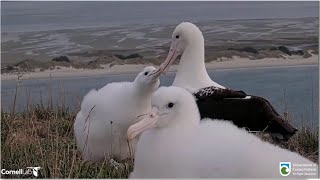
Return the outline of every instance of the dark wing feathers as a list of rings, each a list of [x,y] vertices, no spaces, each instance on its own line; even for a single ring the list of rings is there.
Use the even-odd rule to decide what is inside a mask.
[[[248,95],[251,98],[244,98],[247,96],[243,91],[236,91],[229,89],[223,89],[215,87],[207,87],[200,90],[193,94],[196,98],[198,107],[200,112],[201,118],[206,118],[217,119],[230,120],[236,125],[240,127],[246,127],[252,131],[260,131],[264,130],[271,133],[278,133],[282,134],[285,140],[289,139],[297,130],[293,127],[279,115],[279,114],[270,103],[270,102],[265,99],[261,97],[256,96]],[[266,129],[264,128],[269,127]]]
[[[224,89],[212,86],[210,87],[203,88],[198,91],[195,93],[194,94],[197,100],[201,100],[210,98],[211,99],[215,99],[232,98],[242,98],[246,97],[246,94],[242,91],[236,91],[229,89]]]

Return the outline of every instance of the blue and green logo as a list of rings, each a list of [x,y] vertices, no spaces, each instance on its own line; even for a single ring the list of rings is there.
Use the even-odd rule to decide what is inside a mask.
[[[279,165],[279,170],[281,175],[284,176],[288,176],[290,174],[291,170],[291,162],[280,162]]]

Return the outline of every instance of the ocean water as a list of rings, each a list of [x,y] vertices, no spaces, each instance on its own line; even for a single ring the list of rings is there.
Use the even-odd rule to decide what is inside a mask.
[[[59,2],[11,2],[1,1],[2,32],[17,31],[25,32],[28,31],[37,31],[57,29],[98,27],[105,26],[120,26],[136,24],[140,25],[147,24],[175,24],[184,21],[194,21],[198,22],[216,20],[263,19],[295,18],[310,17],[318,17],[318,9],[319,3],[315,1],[311,2],[104,2],[99,1],[97,2],[73,2],[69,1]]]
[[[213,70],[209,71],[210,77],[219,83],[229,88],[236,90],[242,90],[248,94],[266,97],[281,115],[285,110],[289,112],[289,117],[293,119],[295,126],[307,125],[314,127],[318,127],[319,111],[319,78],[318,74],[319,66],[300,66],[298,67],[259,68],[251,69],[227,69]],[[18,90],[17,103],[17,110],[25,110],[28,100],[30,105],[41,104],[48,105],[48,100],[52,97],[54,105],[61,104],[67,105],[73,110],[79,107],[82,99],[85,94],[92,89],[98,89],[111,82],[128,81],[134,80],[136,74],[125,74],[121,75],[112,75],[88,77],[67,78],[63,78],[48,80],[28,80],[22,81]],[[1,94],[1,105],[3,110],[10,111],[13,103],[16,83],[13,81],[2,81]],[[166,76],[161,76],[161,86],[171,86],[175,73],[170,73]]]
[[[299,48],[304,47],[317,46],[318,29],[318,2],[312,2],[104,2],[47,2],[5,2],[1,1],[1,18],[2,22],[1,45],[2,66],[18,62],[28,58],[43,61],[48,61],[57,56],[66,55],[93,50],[131,50],[133,54],[145,51],[151,52],[150,57],[161,56],[168,48],[172,31],[177,24],[187,20],[199,26],[204,35],[206,45],[217,47],[235,45],[239,44],[254,47],[275,45],[276,46],[284,45],[288,47]],[[79,60],[75,56],[73,60]]]

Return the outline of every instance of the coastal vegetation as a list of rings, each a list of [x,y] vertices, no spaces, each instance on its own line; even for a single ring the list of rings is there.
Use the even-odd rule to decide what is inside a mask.
[[[107,65],[107,66],[111,67],[115,65],[132,64],[148,64],[159,65],[165,58],[165,53],[157,56],[151,55],[146,51],[135,52],[138,50],[125,51],[95,50],[87,51],[54,57],[51,61],[42,61],[38,59],[25,59],[20,62],[2,66],[1,73],[18,73],[16,72],[24,73],[58,69],[62,67],[71,67],[77,69],[100,69]],[[256,48],[249,46],[242,46],[222,47],[218,48],[209,46],[206,49],[206,56],[205,58],[206,62],[217,61],[224,61],[233,59],[233,57],[246,58],[253,60],[257,60],[265,58],[274,58],[285,59],[292,56],[296,56],[302,58],[307,58],[312,56],[312,54],[318,54],[317,48],[313,47],[306,49],[293,50],[285,46],[276,46]],[[165,52],[170,48],[163,47],[162,51]],[[80,56],[83,59],[90,59],[88,60],[78,60]],[[176,64],[180,61],[175,61],[174,64]]]

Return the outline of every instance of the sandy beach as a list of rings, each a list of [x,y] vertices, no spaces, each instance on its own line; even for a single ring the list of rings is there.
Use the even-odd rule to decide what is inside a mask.
[[[80,69],[61,67],[57,67],[52,70],[39,71],[27,73],[23,74],[20,79],[40,79],[59,78],[73,77],[94,76],[124,74],[134,74],[139,72],[146,66],[155,66],[152,64],[138,64],[134,65],[130,64],[124,65],[115,65],[110,68],[109,64],[105,64],[102,69]],[[235,57],[231,59],[227,59],[223,61],[213,61],[205,64],[208,70],[219,69],[227,69],[250,68],[272,67],[291,66],[316,65],[319,65],[319,55],[314,55],[308,58],[294,57],[286,57],[285,59],[279,58],[268,58],[255,60],[251,60],[246,58]],[[17,80],[17,74],[1,74],[1,80]],[[176,71],[178,65],[172,65],[170,68],[170,72]]]

